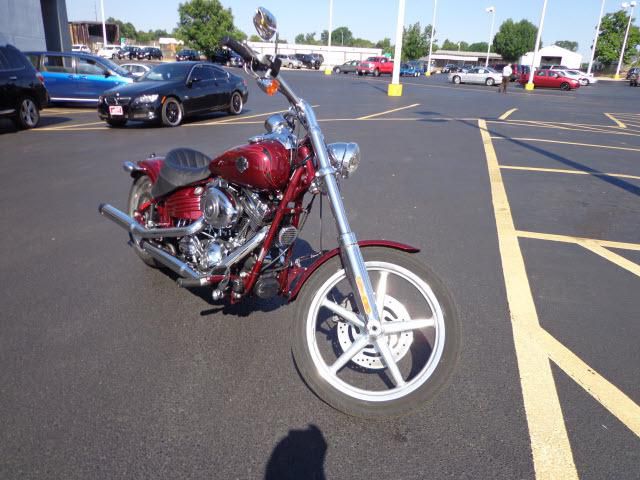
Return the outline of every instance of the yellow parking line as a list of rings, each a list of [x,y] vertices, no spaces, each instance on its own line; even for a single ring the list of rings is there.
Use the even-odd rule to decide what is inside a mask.
[[[551,335],[543,329],[539,329],[538,340],[546,351],[551,360],[555,363],[594,398],[638,436],[640,436],[640,407],[618,388],[604,378]]]
[[[380,116],[385,114],[392,113],[398,111],[404,110],[415,107],[420,105],[419,103],[415,103],[415,104],[410,105],[393,109],[365,116],[359,117],[356,119],[360,120],[364,120]]]
[[[537,172],[550,173],[559,173],[581,175],[603,176],[621,178],[636,179],[640,180],[640,176],[622,174],[608,173],[594,172],[579,170],[559,169],[551,168],[531,167],[500,165],[500,169],[505,169]]]
[[[621,147],[608,145],[590,144],[574,142],[551,140],[546,139],[530,138],[523,138],[500,137],[492,136],[491,139],[496,140],[512,140],[530,142],[537,142],[559,144],[578,146],[618,150],[629,151],[640,151],[640,148],[625,147]]]
[[[588,243],[594,243],[607,248],[612,248],[626,250],[640,251],[640,244],[597,239],[563,235],[526,231],[516,231],[516,235],[519,237],[551,241],[565,243],[581,244]]]
[[[626,127],[626,125],[622,122],[617,119],[614,115],[605,112],[604,115],[606,116],[617,124],[618,127],[625,129]]]
[[[499,120],[505,120],[512,114],[516,111],[518,110],[518,108],[515,108],[511,109],[502,114],[499,118]]]
[[[510,311],[514,342],[521,382],[525,410],[529,431],[533,460],[537,480],[569,480],[578,478],[557,392],[548,357],[532,340],[531,332],[540,329],[536,310],[510,209],[509,203],[492,140],[484,120],[478,120],[488,166],[493,204],[507,297]]]

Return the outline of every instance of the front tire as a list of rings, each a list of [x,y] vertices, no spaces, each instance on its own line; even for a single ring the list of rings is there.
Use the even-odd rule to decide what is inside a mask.
[[[180,125],[182,121],[183,117],[183,112],[182,107],[179,101],[173,97],[169,97],[162,106],[161,119],[163,125],[169,127],[176,127]]]
[[[243,106],[243,101],[242,96],[239,91],[234,91],[231,97],[228,110],[231,115],[238,115],[242,112]]]
[[[459,353],[460,329],[454,305],[445,287],[432,271],[410,254],[387,248],[370,247],[361,249],[375,291],[383,298],[381,321],[382,333],[376,337],[366,334],[353,299],[353,294],[338,256],[330,260],[317,270],[304,286],[297,302],[292,337],[292,351],[297,368],[307,384],[319,398],[338,410],[350,415],[370,418],[402,415],[410,412],[434,396],[450,377]],[[391,358],[392,370],[385,358]]]
[[[31,129],[36,127],[40,120],[40,113],[37,105],[31,97],[23,97],[20,101],[15,119],[16,126],[20,129]]]

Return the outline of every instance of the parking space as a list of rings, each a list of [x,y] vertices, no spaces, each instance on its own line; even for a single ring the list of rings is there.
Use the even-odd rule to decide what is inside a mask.
[[[500,96],[493,87],[447,84],[444,77],[407,79],[402,97],[386,97],[388,79],[300,72],[288,73],[293,88],[314,105],[328,141],[357,141],[364,159],[357,173],[342,184],[349,218],[359,238],[386,238],[420,246],[419,258],[440,274],[453,294],[463,325],[462,353],[454,378],[434,401],[406,417],[372,423],[343,416],[323,404],[303,385],[291,361],[288,337],[294,310],[277,302],[254,301],[232,308],[212,304],[207,292],[180,291],[165,273],[148,269],[128,249],[123,232],[96,215],[97,204],[106,200],[123,207],[130,183],[119,164],[183,145],[214,155],[262,131],[261,124],[269,114],[287,108],[284,100],[265,97],[252,84],[246,112],[237,118],[213,113],[172,129],[134,125],[114,130],[98,120],[94,110],[60,107],[44,110],[40,129],[0,134],[5,169],[0,220],[13,228],[0,242],[4,252],[14,251],[19,238],[20,255],[4,255],[0,266],[11,280],[0,294],[4,311],[0,347],[5,362],[2,455],[15,461],[0,470],[1,477],[16,478],[15,472],[56,471],[66,478],[86,478],[98,457],[106,476],[177,478],[215,473],[218,478],[260,478],[280,442],[301,432],[319,432],[325,475],[329,478],[640,478],[640,355],[638,350],[640,298],[640,115],[628,108],[638,91],[604,83],[570,92],[512,90]],[[321,231],[316,211],[302,238],[317,249]],[[301,443],[287,454],[307,459],[319,453]],[[324,246],[335,243],[331,225],[324,219]]]

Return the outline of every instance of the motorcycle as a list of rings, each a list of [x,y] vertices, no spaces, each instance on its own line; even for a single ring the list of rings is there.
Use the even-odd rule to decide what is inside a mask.
[[[340,193],[339,180],[354,174],[361,160],[359,146],[354,143],[326,143],[312,107],[292,90],[280,73],[281,61],[276,55],[259,55],[245,44],[225,36],[222,44],[244,58],[246,72],[255,78],[260,89],[269,95],[283,94],[291,106],[285,114],[273,114],[264,121],[266,131],[212,159],[203,153],[185,147],[172,150],[164,156],[124,163],[124,169],[133,179],[126,213],[108,204],[100,204],[99,212],[129,232],[131,247],[148,266],[168,268],[178,275],[179,287],[212,287],[212,300],[236,303],[252,294],[264,300],[279,295],[296,304],[292,334],[292,351],[295,364],[304,381],[318,397],[341,412],[362,417],[394,416],[409,412],[433,396],[450,376],[459,351],[459,324],[453,303],[445,286],[433,272],[414,257],[419,249],[404,244],[380,240],[358,241],[350,227]],[[294,258],[294,247],[317,196],[328,198],[337,229],[339,247],[310,256]],[[276,18],[261,6],[252,20],[260,37],[269,42],[277,30]]]

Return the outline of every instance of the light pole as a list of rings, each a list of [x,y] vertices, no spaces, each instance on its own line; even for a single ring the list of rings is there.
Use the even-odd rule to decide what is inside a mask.
[[[332,30],[332,26],[333,4],[333,0],[329,0],[329,25],[328,36],[328,40],[327,61],[330,57],[330,54]],[[325,69],[325,75],[331,75],[332,69],[329,62]]]
[[[101,9],[102,21],[103,41],[103,47],[106,47],[107,43],[106,27],[105,22],[104,4],[104,0],[101,0]]]
[[[402,86],[399,81],[400,75],[399,76],[400,70],[402,47],[403,30],[405,9],[405,0],[399,0],[399,4],[396,31],[396,39],[394,55],[394,61],[392,77],[392,83],[388,85],[388,96],[402,96]]]
[[[487,56],[485,64],[485,68],[487,68],[488,67],[490,51],[491,49],[491,43],[493,35],[494,24],[495,18],[495,9],[494,5],[489,7],[484,10],[488,13],[491,13],[492,17],[491,23],[490,32],[488,43]]]
[[[626,47],[630,27],[632,20],[634,7],[637,5],[635,0],[628,3],[626,2],[622,3],[622,8],[625,9],[630,8],[630,12],[628,24],[626,30],[619,60],[615,76],[614,75],[615,80],[620,78],[620,72]]]
[[[542,33],[546,10],[548,0],[544,0],[543,5],[540,22],[539,24],[533,57],[531,62],[528,82],[525,86],[525,90],[534,90],[534,85],[533,81],[534,75],[536,58],[538,55],[540,42]]]
[[[426,77],[431,75],[431,62],[433,43],[435,35],[436,12],[437,10],[437,0],[434,0],[434,5],[432,22],[432,26],[429,45],[429,50],[427,70],[425,73]]]
[[[600,32],[600,27],[604,9],[605,3],[606,0],[602,0],[601,8],[596,29],[596,31],[592,47],[591,55],[590,60],[588,67],[587,75],[591,75],[595,55],[596,47]]]

